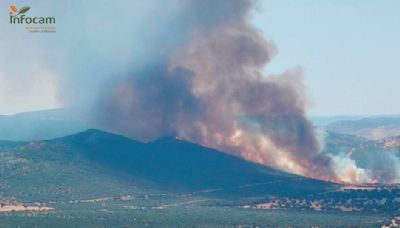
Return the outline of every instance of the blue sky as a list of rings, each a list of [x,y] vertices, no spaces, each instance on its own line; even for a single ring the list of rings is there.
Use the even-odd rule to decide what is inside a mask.
[[[259,6],[259,10],[252,19],[255,25],[264,33],[266,37],[277,45],[279,52],[266,69],[267,73],[280,72],[292,66],[302,66],[305,76],[305,83],[309,89],[312,105],[309,113],[326,115],[339,114],[359,114],[363,115],[388,114],[400,114],[400,106],[397,101],[400,96],[400,60],[399,56],[400,50],[400,1],[392,0],[335,0],[330,1],[318,0],[263,0]]]
[[[400,43],[400,1],[391,0],[261,0],[251,18],[252,23],[270,40],[274,42],[278,49],[278,54],[265,69],[266,74],[282,72],[292,67],[300,66],[304,71],[304,78],[310,99],[309,113],[313,115],[359,115],[400,114],[400,106],[396,103],[400,95],[400,73],[399,64]],[[85,72],[85,68],[68,71],[68,55],[72,56],[86,65],[101,66],[114,60],[104,56],[98,57],[103,53],[127,57],[131,56],[128,39],[121,39],[127,37],[135,39],[134,34],[130,34],[125,30],[113,30],[113,18],[124,17],[130,14],[121,12],[130,8],[123,5],[106,4],[97,6],[103,14],[91,15],[107,25],[106,30],[102,30],[104,26],[95,27],[88,15],[97,11],[88,10],[92,7],[88,2],[86,10],[80,14],[88,18],[87,24],[92,25],[85,30],[85,24],[76,15],[80,8],[72,2],[38,1],[29,1],[33,13],[46,15],[50,13],[57,17],[57,34],[27,34],[24,29],[8,24],[9,3],[2,4],[0,15],[0,108],[0,115],[56,107],[60,106],[60,100],[57,92],[61,77],[73,77],[68,73]],[[120,7],[116,16],[107,19],[100,17],[110,11],[110,7]],[[92,47],[97,52],[75,53],[81,46]],[[118,72],[105,68],[98,70],[97,78],[103,74],[118,74]],[[110,39],[120,39],[112,46],[105,46]],[[140,27],[141,19],[136,17],[131,23]],[[23,1],[17,1],[18,5],[24,5]],[[87,37],[96,38],[94,42]],[[83,81],[92,79],[83,77]],[[97,56],[97,62],[92,59]]]

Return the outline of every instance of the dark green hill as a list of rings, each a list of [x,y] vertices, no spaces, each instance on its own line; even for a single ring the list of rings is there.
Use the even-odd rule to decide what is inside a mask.
[[[293,175],[244,160],[234,156],[188,142],[170,138],[166,138],[147,143],[143,143],[120,136],[96,130],[88,130],[78,134],[52,140],[23,143],[0,143],[8,147],[2,151],[1,171],[3,188],[3,195],[26,199],[37,199],[41,200],[66,198],[70,199],[110,195],[120,195],[134,192],[149,193],[153,192],[186,193],[217,197],[259,197],[303,195],[322,192],[336,188],[334,184]]]
[[[248,187],[250,195],[257,194],[302,194],[322,190],[333,186],[325,182],[310,179],[286,173],[244,160],[234,156],[188,142],[171,138],[166,138],[147,143],[142,143],[120,136],[96,130],[88,130],[78,134],[45,142],[53,146],[60,146],[77,156],[82,156],[85,160],[92,161],[114,170],[150,181],[168,190],[196,191],[210,189],[229,189],[246,185],[256,184],[257,188]]]

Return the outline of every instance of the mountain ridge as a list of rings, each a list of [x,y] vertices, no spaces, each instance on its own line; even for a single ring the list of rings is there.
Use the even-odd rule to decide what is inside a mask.
[[[15,144],[8,142],[8,146],[4,147],[8,154],[14,160],[26,162],[20,164],[20,170],[32,170],[26,178],[30,178],[34,181],[41,176],[39,183],[47,182],[45,176],[62,176],[69,175],[71,179],[71,184],[83,178],[89,180],[93,178],[100,179],[91,175],[84,177],[75,176],[83,170],[98,170],[106,176],[105,183],[97,182],[102,186],[111,180],[122,181],[124,185],[130,186],[139,183],[139,189],[147,189],[152,188],[156,191],[177,192],[201,192],[205,194],[223,198],[230,197],[262,197],[304,195],[328,191],[336,189],[338,185],[318,180],[311,179],[277,170],[263,165],[254,163],[232,155],[186,141],[173,138],[164,138],[145,143],[133,140],[126,137],[94,129],[89,129],[79,133],[50,140],[36,141]],[[62,189],[65,184],[60,182],[55,188]],[[10,175],[15,176],[21,175],[11,170]],[[131,183],[125,179],[139,180]],[[41,189],[41,185],[37,184],[34,188]],[[140,183],[149,183],[144,186]],[[68,169],[68,174],[63,173]],[[121,179],[121,175],[126,177]]]

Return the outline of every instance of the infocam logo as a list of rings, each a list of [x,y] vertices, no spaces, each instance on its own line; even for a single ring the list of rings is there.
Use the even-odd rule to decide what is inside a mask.
[[[10,24],[56,24],[56,18],[54,17],[31,17],[24,15],[30,10],[30,6],[25,6],[18,9],[14,5],[10,5],[10,10],[11,8],[10,15]]]

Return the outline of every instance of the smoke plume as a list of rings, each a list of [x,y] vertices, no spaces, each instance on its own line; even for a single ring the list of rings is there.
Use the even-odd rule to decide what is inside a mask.
[[[305,97],[303,93],[302,74],[300,69],[292,69],[280,75],[264,76],[262,71],[276,53],[275,46],[263,38],[247,21],[253,2],[249,0],[189,0],[185,1],[172,1],[174,5],[174,17],[167,20],[165,33],[147,34],[148,41],[154,48],[150,48],[146,56],[159,56],[155,58],[148,58],[139,64],[132,64],[130,71],[117,79],[110,80],[103,87],[95,109],[96,122],[107,129],[124,134],[136,139],[150,140],[165,136],[174,136],[228,152],[246,159],[310,177],[328,180],[336,180],[331,162],[331,158],[322,153],[312,126],[305,117]]]

